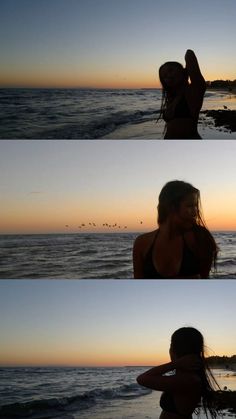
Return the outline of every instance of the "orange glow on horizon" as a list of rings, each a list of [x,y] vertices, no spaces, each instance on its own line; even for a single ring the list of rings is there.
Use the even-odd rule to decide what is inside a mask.
[[[57,72],[53,73],[53,72],[41,74],[30,72],[27,74],[6,74],[1,76],[0,81],[0,87],[10,87],[17,88],[15,87],[34,88],[105,88],[118,89],[125,88],[129,89],[148,88],[161,88],[157,73],[146,75],[148,74],[136,74],[131,72],[119,71],[113,73],[106,71],[99,71],[93,70],[93,73],[87,68],[81,76],[79,71],[73,71],[61,74]]]
[[[36,350],[30,353],[22,349],[18,351],[11,349],[4,351],[0,351],[0,365],[5,366],[16,366],[14,365],[22,366],[26,365],[33,366],[38,366],[42,365],[47,366],[72,366],[74,367],[79,366],[83,367],[88,366],[100,367],[129,366],[155,365],[164,363],[169,361],[169,356],[158,355],[153,351],[149,353],[144,353],[136,354],[128,349],[127,348],[127,353],[123,352],[119,353],[119,350],[114,350],[109,354],[105,349],[101,350],[96,354],[92,353],[91,349],[83,353],[79,354],[79,351],[68,350],[66,353],[64,350],[58,352],[58,348],[54,350],[45,347],[43,351]]]
[[[64,215],[61,217],[52,216],[47,216],[45,219],[34,216],[28,218],[12,220],[13,219],[2,219],[0,225],[0,234],[61,234],[96,233],[124,233],[135,232],[143,233],[155,230],[158,226],[155,220],[151,221],[140,217],[142,223],[138,220],[121,219],[118,223],[116,218],[106,217],[101,221],[93,218],[87,219],[83,216],[77,223],[74,219]],[[220,218],[206,219],[207,228],[211,231],[236,231],[236,220],[230,218],[223,221]],[[103,226],[104,222],[108,224],[108,226]]]
[[[101,360],[96,361],[92,360],[85,361],[81,362],[79,360],[75,361],[71,360],[66,361],[62,359],[55,360],[51,359],[48,360],[35,358],[21,357],[22,358],[7,359],[3,360],[0,364],[1,367],[26,366],[43,366],[48,367],[52,366],[59,367],[121,367],[134,366],[157,365],[163,364],[170,361],[168,359],[164,360],[160,360],[160,362],[158,362],[157,358],[153,359],[141,359],[136,362],[131,359],[127,359],[123,361],[125,362],[115,360],[110,362],[108,362]]]
[[[59,233],[100,233],[145,232],[157,229],[157,217],[155,208],[145,212],[141,209],[134,214],[133,208],[116,209],[116,214],[114,211],[97,207],[97,211],[94,215],[94,208],[92,204],[86,211],[80,211],[76,204],[74,206],[69,204],[66,210],[55,203],[51,206],[45,205],[28,205],[20,207],[10,206],[4,210],[2,207],[0,221],[0,234],[36,234]],[[204,213],[207,227],[212,231],[236,231],[236,224],[235,213],[232,206],[232,211],[216,212],[215,211]]]
[[[0,235],[9,234],[49,234],[86,234],[115,233],[139,233],[141,234],[155,230],[159,227],[155,224],[151,225],[145,225],[141,226],[138,224],[132,226],[128,225],[127,228],[123,227],[119,228],[105,228],[101,227],[87,228],[79,228],[70,224],[68,226],[68,228],[66,224],[54,226],[46,224],[26,226],[13,225],[9,226],[5,226],[0,228]],[[236,231],[236,225],[233,225],[225,223],[219,224],[215,224],[207,223],[207,227],[211,232],[230,231]]]
[[[74,89],[79,88],[110,89],[140,89],[145,88],[150,89],[161,88],[161,86],[158,75],[158,69],[152,73],[146,74],[135,74],[130,71],[128,72],[123,71],[122,74],[117,74],[105,72],[96,74],[86,73],[80,77],[79,72],[74,72],[62,74],[58,74],[58,72],[53,73],[53,72],[42,74],[37,74],[31,73],[19,75],[3,74],[0,79],[0,88],[70,88]],[[213,74],[204,73],[204,77],[207,81],[233,79],[232,77],[225,75],[221,75],[216,72]]]
[[[116,208],[116,213],[108,208],[104,209],[97,206],[97,210],[94,215],[94,206],[86,207],[82,208],[82,203],[80,209],[76,204],[68,202],[67,208],[62,208],[57,202],[50,206],[46,204],[37,205],[37,202],[34,203],[30,202],[29,205],[18,206],[10,205],[1,209],[0,226],[0,234],[26,234],[69,233],[100,233],[145,232],[157,229],[157,216],[155,208],[144,211],[142,207],[134,214],[133,207],[121,208]],[[232,206],[232,210],[219,211],[215,211],[214,208],[209,208],[209,211],[203,212],[207,227],[212,231],[236,231],[236,222],[234,209]]]
[[[26,366],[65,367],[115,367],[138,366],[149,366],[160,365],[169,362],[170,360],[168,356],[159,356],[155,355],[145,356],[127,356],[123,353],[116,357],[112,356],[108,357],[106,353],[102,356],[98,357],[94,356],[90,357],[89,356],[81,357],[77,355],[67,355],[58,356],[55,349],[55,353],[48,356],[47,354],[43,355],[31,354],[26,353],[18,354],[8,353],[10,354],[1,354],[0,367]],[[222,349],[213,354],[209,354],[209,356],[215,355],[220,356],[232,356],[232,352]]]

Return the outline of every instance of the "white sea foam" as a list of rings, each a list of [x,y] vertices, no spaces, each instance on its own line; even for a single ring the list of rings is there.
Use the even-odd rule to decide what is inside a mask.
[[[0,417],[7,419],[15,417],[22,418],[37,419],[45,417],[71,419],[85,419],[89,418],[98,419],[118,419],[123,418],[132,419],[136,418],[141,419],[157,419],[161,412],[159,404],[161,392],[153,391],[143,388],[136,383],[136,377],[147,368],[142,367],[103,368],[0,368],[0,374]],[[226,385],[230,391],[236,389],[236,376],[228,370],[216,370],[215,375],[221,387]],[[206,418],[201,413],[200,419]],[[228,419],[228,414],[223,416]]]

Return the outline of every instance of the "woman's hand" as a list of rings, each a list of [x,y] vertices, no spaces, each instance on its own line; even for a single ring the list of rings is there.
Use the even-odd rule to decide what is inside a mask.
[[[195,54],[192,50],[188,49],[186,52],[185,57],[186,66],[186,70],[191,81],[192,86],[196,87],[198,92],[199,92],[199,88],[201,93],[199,97],[200,97],[202,101],[202,91],[205,92],[206,86],[206,84],[199,67],[198,61]]]
[[[191,355],[186,355],[177,359],[174,361],[174,365],[176,369],[191,371],[195,371],[201,369],[203,366],[203,362],[201,358],[198,355],[194,354],[189,354]]]
[[[185,62],[186,60],[187,59],[192,56],[193,57],[195,57],[194,51],[190,49],[188,49],[185,54]]]

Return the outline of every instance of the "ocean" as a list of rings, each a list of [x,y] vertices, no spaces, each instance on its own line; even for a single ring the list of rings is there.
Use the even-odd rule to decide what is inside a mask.
[[[4,235],[0,235],[0,279],[63,279],[129,279],[133,277],[132,256],[132,249],[135,238],[141,233],[78,233],[80,234]],[[217,271],[211,274],[211,278],[221,279],[226,278],[236,278],[236,232],[217,232],[213,233],[216,241],[220,249],[217,265]]]
[[[103,138],[118,139],[163,138],[164,122],[156,123],[161,104],[161,89],[50,89],[11,89],[0,89],[0,139],[99,139]],[[236,109],[236,96],[227,92],[217,91],[206,91],[203,110],[220,109],[226,106],[230,109]],[[213,120],[201,114],[199,128],[202,138],[236,138],[236,133],[232,133],[222,128],[214,128]]]
[[[161,392],[153,391],[139,386],[136,382],[136,377],[148,367],[75,368],[51,367],[19,367],[15,368],[0,368],[0,418],[9,419],[19,418],[40,419],[46,418],[69,419],[129,419],[157,419],[161,411],[159,404]],[[226,385],[228,390],[236,390],[236,372],[222,369],[212,370],[222,390]],[[224,419],[231,417],[224,413]],[[201,414],[200,419],[205,416]]]

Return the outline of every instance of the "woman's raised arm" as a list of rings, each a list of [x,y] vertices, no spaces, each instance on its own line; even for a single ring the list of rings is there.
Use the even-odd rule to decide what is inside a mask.
[[[205,88],[206,86],[205,80],[201,73],[199,65],[195,54],[192,50],[188,49],[186,52],[185,57],[186,65],[186,69],[191,81],[191,84],[196,84]]]

